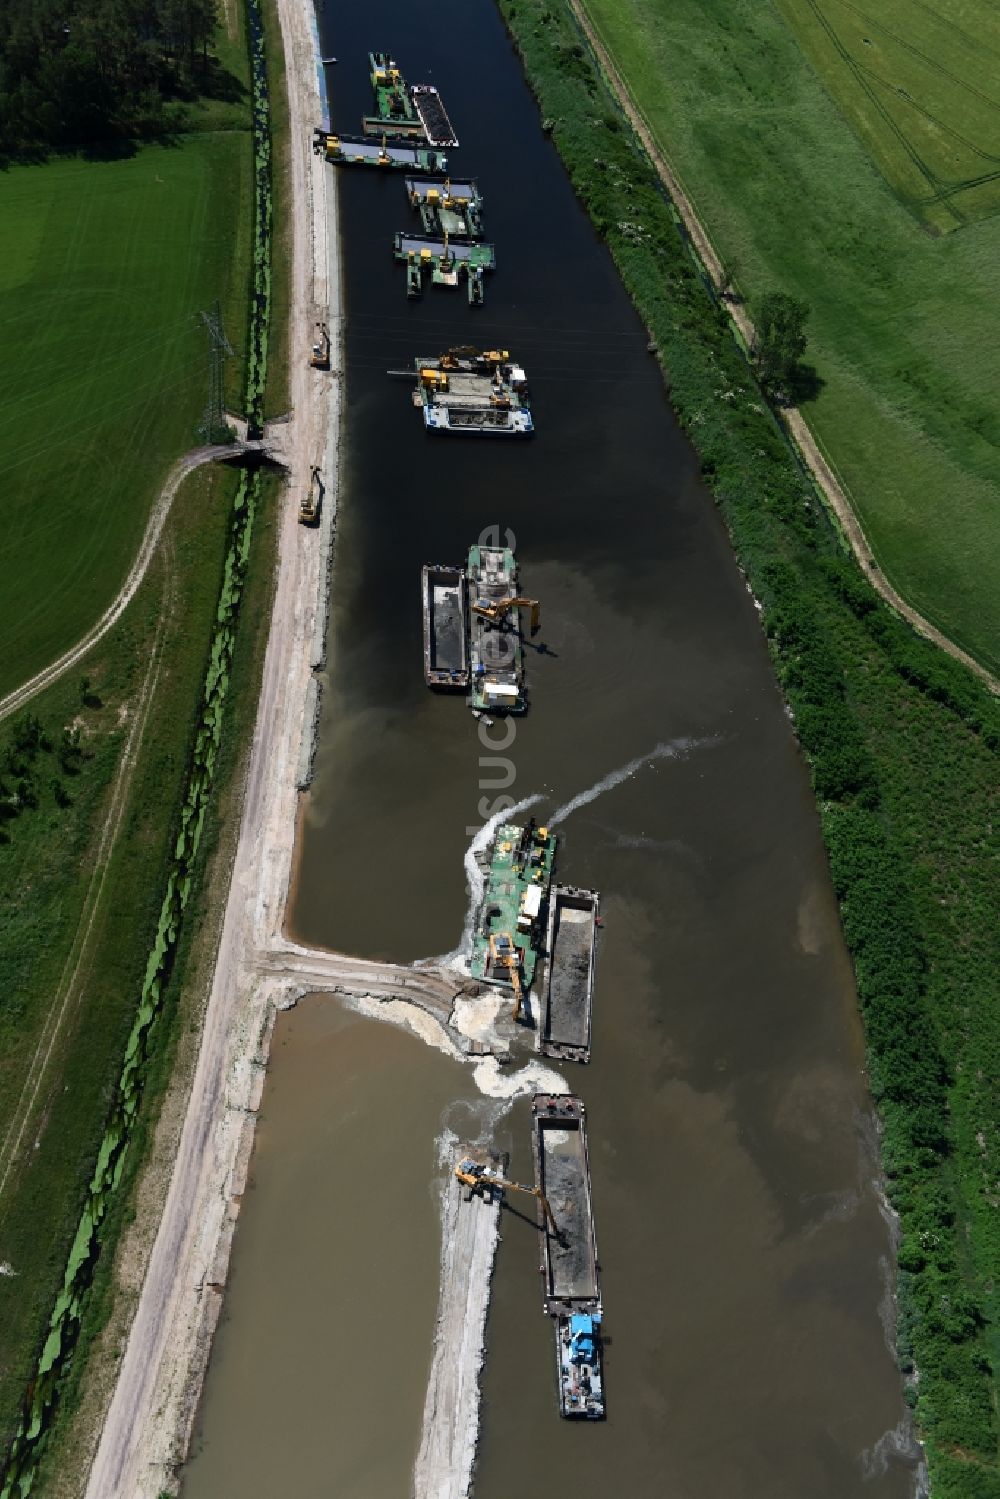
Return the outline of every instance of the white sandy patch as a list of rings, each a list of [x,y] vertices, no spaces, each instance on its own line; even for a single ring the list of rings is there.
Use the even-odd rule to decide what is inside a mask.
[[[477,1040],[489,1043],[495,1042],[497,1023],[501,1016],[512,1010],[513,1001],[493,989],[476,998],[458,996],[454,1003],[452,1023],[459,1033],[471,1040]]]
[[[474,1067],[474,1076],[477,1087],[487,1097],[511,1100],[534,1092],[568,1093],[569,1089],[559,1074],[537,1062],[531,1062],[513,1072],[502,1072],[496,1057],[485,1057]]]

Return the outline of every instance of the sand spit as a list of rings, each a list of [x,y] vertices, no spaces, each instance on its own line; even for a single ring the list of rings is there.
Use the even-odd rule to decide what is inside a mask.
[[[442,1192],[442,1249],[438,1311],[431,1371],[425,1403],[421,1440],[413,1476],[413,1499],[464,1499],[469,1492],[478,1438],[480,1393],[479,1378],[484,1356],[484,1337],[492,1273],[500,1229],[500,1202],[474,1196],[468,1202],[453,1177],[453,1168],[467,1148],[454,1143],[446,1153],[448,1176]]]

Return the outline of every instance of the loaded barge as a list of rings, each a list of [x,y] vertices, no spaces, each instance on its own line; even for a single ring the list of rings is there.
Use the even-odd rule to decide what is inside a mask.
[[[590,1061],[591,1031],[599,900],[598,892],[578,887],[555,885],[551,893],[546,941],[546,971],[542,997],[538,1049],[545,1055],[563,1060],[585,1063]]]
[[[467,242],[450,243],[447,233],[443,239],[397,232],[394,242],[394,258],[407,265],[407,295],[412,298],[422,295],[424,275],[429,272],[432,284],[457,287],[460,275],[466,276],[469,305],[481,305],[484,300],[484,272],[496,268],[495,251],[493,245]]]
[[[510,989],[515,997],[515,1018],[521,1018],[525,1000],[531,986],[544,927],[544,909],[552,876],[556,837],[532,819],[526,826],[504,825],[498,829],[486,875],[486,881],[474,931],[470,970],[473,976]]]
[[[437,565],[425,565],[422,570],[424,661],[425,681],[429,687],[446,690],[467,690],[469,683],[469,667],[467,599],[466,577],[463,569]]]
[[[444,106],[437,88],[431,85],[414,85],[411,90],[412,101],[422,123],[428,142],[436,146],[458,147],[459,143]]]
[[[453,349],[438,357],[417,357],[414,362],[418,382],[413,397],[415,405],[422,407],[425,427],[428,431],[438,433],[527,436],[534,431],[524,368],[511,362],[508,351],[478,351]]]
[[[574,1095],[536,1094],[532,1103],[533,1149],[536,1188],[540,1201],[547,1201],[556,1226],[553,1231],[550,1218],[539,1209],[539,1230],[542,1237],[541,1271],[544,1311],[555,1320],[557,1373],[561,1416],[576,1419],[601,1419],[605,1415],[600,1332],[602,1317],[597,1250],[592,1208],[589,1161],[585,1125],[586,1105]]]
[[[405,185],[410,206],[418,210],[425,233],[447,235],[452,239],[460,238],[471,239],[478,238],[482,231],[482,199],[475,179],[459,180],[442,177],[434,179],[407,179]]]

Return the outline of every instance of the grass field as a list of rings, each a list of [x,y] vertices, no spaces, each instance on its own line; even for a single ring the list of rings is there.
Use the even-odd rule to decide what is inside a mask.
[[[105,163],[68,160],[12,169],[0,177],[0,333],[5,399],[0,409],[0,513],[7,563],[0,599],[0,630],[6,643],[0,667],[1,696],[78,639],[106,607],[122,582],[146,523],[151,501],[173,459],[199,440],[196,431],[207,397],[207,343],[197,314],[221,298],[232,330],[242,327],[246,293],[245,267],[234,263],[233,226],[249,184],[250,163],[246,131],[224,131],[186,136],[175,148],[149,147],[130,159]]]
[[[197,473],[180,490],[163,545],[128,613],[80,667],[89,680],[88,701],[82,702],[81,677],[73,672],[34,701],[31,708],[53,750],[42,749],[30,764],[36,803],[2,824],[0,896],[5,912],[0,941],[0,1258],[13,1272],[0,1278],[0,1454],[5,1449],[55,1296],[115,1084],[162,898],[163,871],[173,846],[179,801],[217,603],[236,474],[215,468]],[[138,762],[125,788],[118,837],[104,844],[128,734],[144,711],[144,692],[154,679]],[[58,749],[66,726],[79,728],[81,755],[68,772],[59,764]],[[17,734],[15,719],[0,727],[5,782],[13,781],[6,755]]]
[[[900,199],[931,228],[944,233],[1000,211],[1000,11],[980,0],[866,0],[777,0],[778,6],[837,101],[868,146],[877,164]]]
[[[1000,483],[1000,302],[995,293],[995,267],[1000,257],[1000,220],[983,217],[1000,205],[1000,116],[998,72],[1000,15],[973,0],[866,0],[865,9],[842,0],[766,0],[754,7],[711,0],[585,0],[586,9],[750,305],[772,289],[799,296],[811,306],[809,356],[825,384],[806,414],[855,505],[881,567],[901,593],[942,630],[994,671],[1000,669],[1000,535],[996,497]],[[936,188],[916,170],[915,156],[928,168]]]

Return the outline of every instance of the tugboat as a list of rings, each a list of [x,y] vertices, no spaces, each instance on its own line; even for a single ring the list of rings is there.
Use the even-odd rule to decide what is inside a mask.
[[[600,1336],[601,1312],[579,1313],[556,1319],[557,1366],[561,1417],[569,1419],[603,1419],[605,1415]]]

